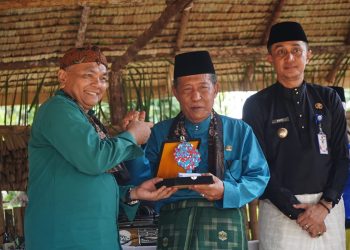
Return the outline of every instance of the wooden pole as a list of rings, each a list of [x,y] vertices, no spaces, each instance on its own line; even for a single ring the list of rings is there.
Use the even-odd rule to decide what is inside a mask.
[[[267,44],[268,39],[270,31],[271,28],[276,21],[277,21],[281,14],[283,6],[284,6],[285,0],[279,0],[276,4],[275,8],[272,13],[271,17],[267,25],[261,41],[261,44]]]
[[[81,19],[76,41],[75,46],[76,47],[78,48],[83,46],[84,45],[85,37],[88,21],[89,16],[90,12],[90,7],[85,5],[83,5],[83,10],[81,15]]]
[[[153,38],[159,34],[169,22],[173,16],[184,9],[192,0],[176,0],[167,6],[163,12],[157,20],[153,22],[151,26],[140,35],[133,44],[129,46],[125,53],[116,61],[113,62],[111,67],[112,71],[110,75],[110,87],[109,93],[110,113],[111,121],[112,125],[117,125],[122,119],[125,113],[126,105],[125,100],[123,96],[121,81],[121,70],[130,62],[134,60],[140,50]]]
[[[0,188],[0,241],[2,244],[2,237],[5,231],[5,227],[4,214],[3,206],[2,193]]]
[[[118,72],[130,62],[134,59],[137,54],[150,40],[156,36],[161,33],[161,32],[166,26],[169,22],[173,16],[184,9],[192,0],[177,0],[167,6],[161,15],[156,21],[151,24],[150,28],[144,31],[142,35],[140,35],[132,45],[128,47],[128,48],[118,61],[114,62],[112,65],[112,71]]]
[[[183,10],[182,14],[179,28],[177,36],[176,44],[175,49],[174,48],[175,53],[181,50],[185,36],[186,31],[189,18],[191,9],[193,6],[193,2],[192,2]]]
[[[117,72],[112,71],[110,74],[110,80],[109,95],[110,111],[110,115],[111,123],[112,125],[117,127],[117,130],[119,127],[119,123],[121,122],[126,111],[126,102],[125,98],[122,84],[121,71]]]
[[[251,240],[257,240],[259,239],[258,220],[258,199],[256,199],[249,203],[249,216],[250,220],[249,223],[251,231]]]
[[[24,237],[24,216],[25,208],[23,207],[16,207],[14,208],[13,209],[14,218],[15,228],[15,232],[16,236],[21,238]]]

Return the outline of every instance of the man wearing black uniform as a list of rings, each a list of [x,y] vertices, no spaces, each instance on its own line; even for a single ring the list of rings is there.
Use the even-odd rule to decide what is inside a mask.
[[[335,91],[330,88],[304,82],[304,70],[311,57],[311,51],[308,47],[308,41],[303,29],[299,23],[293,22],[282,22],[274,25],[271,30],[267,46],[268,50],[268,60],[274,67],[277,77],[277,82],[247,99],[243,109],[243,119],[251,125],[260,143],[269,164],[271,176],[269,183],[261,199],[259,220],[260,236],[260,249],[274,250],[281,249],[316,250],[345,249],[344,206],[341,196],[348,175],[348,155],[346,131],[346,120],[341,100]]]

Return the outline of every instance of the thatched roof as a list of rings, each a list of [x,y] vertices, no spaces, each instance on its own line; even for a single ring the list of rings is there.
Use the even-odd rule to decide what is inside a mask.
[[[350,85],[349,75],[350,45],[350,0],[344,0],[289,0],[269,0],[249,1],[227,0],[109,0],[75,1],[71,0],[51,1],[24,0],[20,1],[5,0],[0,2],[0,86],[10,86],[5,94],[4,88],[0,89],[0,100],[6,95],[9,103],[12,98],[11,93],[17,93],[17,102],[21,91],[35,92],[38,86],[42,86],[41,99],[46,99],[44,92],[51,92],[57,87],[56,76],[58,59],[69,48],[86,44],[96,44],[101,46],[110,60],[115,62],[114,70],[123,68],[125,81],[130,80],[128,69],[132,68],[133,72],[139,71],[135,79],[144,78],[153,85],[168,86],[171,80],[171,63],[175,54],[179,52],[204,49],[209,50],[214,59],[219,79],[224,85],[224,89],[260,89],[272,81],[272,69],[265,61],[267,34],[272,24],[279,21],[291,20],[301,22],[310,40],[310,45],[314,52],[314,57],[307,69],[307,78],[329,86],[334,83],[342,85],[345,74],[348,78],[346,85]],[[28,102],[34,97],[30,95]]]

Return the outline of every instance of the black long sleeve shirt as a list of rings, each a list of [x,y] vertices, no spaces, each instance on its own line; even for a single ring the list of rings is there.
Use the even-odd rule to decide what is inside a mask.
[[[344,110],[340,99],[334,90],[330,88],[304,82],[300,87],[291,89],[286,88],[277,83],[249,97],[243,107],[243,120],[253,128],[267,159],[269,165],[271,177],[267,187],[261,199],[268,199],[274,204],[286,215],[292,219],[296,219],[298,215],[303,210],[293,208],[293,204],[298,203],[295,194],[310,194],[323,192],[323,198],[337,204],[341,197],[348,173],[348,143],[346,133],[346,120]],[[327,137],[328,154],[320,154],[319,143],[316,135],[320,132],[319,126],[316,121],[316,115],[322,115],[321,128]],[[281,128],[287,129],[287,134],[286,138],[278,134]]]

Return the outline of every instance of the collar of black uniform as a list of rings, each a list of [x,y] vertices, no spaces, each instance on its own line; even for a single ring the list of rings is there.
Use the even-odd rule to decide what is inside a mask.
[[[298,96],[302,96],[304,93],[306,89],[306,85],[304,81],[303,82],[299,87],[293,88],[288,88],[284,87],[281,83],[277,82],[278,87],[279,91],[281,91],[284,97],[290,99],[294,98]]]

